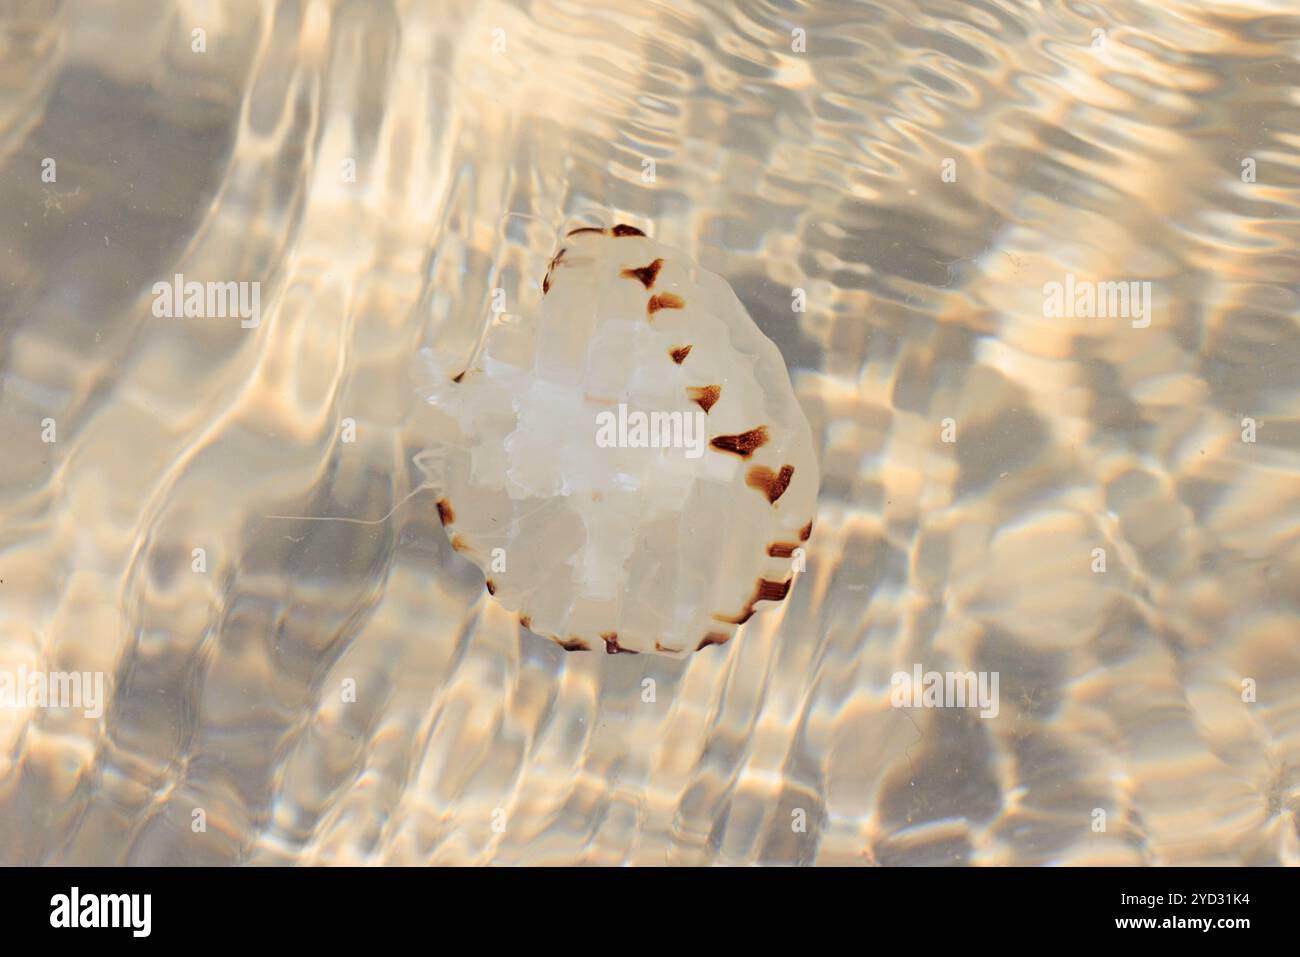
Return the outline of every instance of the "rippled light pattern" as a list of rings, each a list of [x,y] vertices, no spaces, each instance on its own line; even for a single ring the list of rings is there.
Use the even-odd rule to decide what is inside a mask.
[[[0,706],[0,862],[15,863],[1300,864],[1300,158],[1295,0],[625,2],[309,0],[29,0],[0,7],[0,673],[78,671],[105,678],[102,709]],[[569,652],[524,630],[452,545],[417,460],[440,441],[439,410],[417,398],[420,350],[465,360],[499,300],[502,320],[538,315],[560,224],[631,223],[725,280],[784,359],[821,474],[815,525],[793,588],[725,644],[681,657]],[[927,672],[998,676],[998,708],[896,706],[897,677]],[[154,286],[259,282],[259,316],[156,314]],[[1120,282],[1150,283],[1149,317],[1118,299]],[[1092,308],[1044,308],[1055,288],[1090,291]]]

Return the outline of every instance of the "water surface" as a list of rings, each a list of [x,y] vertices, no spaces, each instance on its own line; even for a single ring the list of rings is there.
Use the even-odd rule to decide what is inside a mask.
[[[108,677],[104,716],[50,708],[0,708],[0,862],[13,863],[526,863],[1119,864],[1300,863],[1300,18],[1290,2],[655,2],[29,0],[0,7],[0,670],[98,670]],[[411,459],[424,447],[411,373],[416,350],[472,342],[499,287],[518,312],[534,307],[557,230],[573,216],[633,223],[723,275],[784,355],[817,440],[824,484],[806,572],[782,607],[757,615],[734,642],[684,661],[562,652],[485,599],[481,574],[450,549],[427,490],[379,524],[269,519],[268,514],[377,520],[421,482]],[[890,675],[913,668],[998,673],[999,712],[892,707]],[[260,282],[260,319],[156,317],[154,283],[186,280]],[[1150,283],[1150,315],[1047,316],[1044,286],[1074,281]]]

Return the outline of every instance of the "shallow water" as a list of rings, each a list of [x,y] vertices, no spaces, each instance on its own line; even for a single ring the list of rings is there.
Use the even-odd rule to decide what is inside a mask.
[[[897,864],[1300,863],[1300,21],[1291,2],[586,3],[31,1],[0,8],[0,669],[104,672],[105,712],[0,706],[0,861],[7,863],[858,863]],[[534,307],[558,228],[577,217],[634,223],[725,277],[785,357],[817,440],[824,482],[806,571],[784,603],[688,661],[564,652],[485,599],[481,573],[450,549],[427,490],[377,525],[269,518],[269,514],[378,520],[421,482],[412,460],[423,447],[411,358],[424,344],[454,351],[473,342],[498,287],[521,312]],[[998,713],[891,705],[891,675],[917,667],[999,675]],[[155,317],[154,282],[259,281],[260,319]],[[1047,316],[1045,284],[1150,282],[1149,314]]]

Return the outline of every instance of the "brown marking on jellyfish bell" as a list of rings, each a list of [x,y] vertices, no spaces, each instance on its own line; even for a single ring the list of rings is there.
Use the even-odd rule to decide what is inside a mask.
[[[685,305],[684,299],[673,293],[660,293],[651,296],[647,304],[647,314],[652,317],[658,311],[662,309],[682,309]]]
[[[767,553],[770,557],[785,558],[792,557],[795,549],[799,547],[798,545],[793,543],[776,542],[769,545]]]
[[[625,278],[635,279],[641,282],[647,290],[652,288],[659,272],[665,261],[659,257],[646,266],[634,268],[626,268],[621,271],[620,275]]]
[[[444,526],[451,524],[455,521],[454,513],[448,500],[445,498],[437,500],[436,506],[441,524]]]
[[[681,649],[668,647],[663,645],[658,641],[655,641],[655,650],[662,653],[668,653],[672,654],[680,652]]]
[[[451,540],[451,546],[455,551],[460,552],[465,550],[468,548],[468,544],[460,534],[453,534]]]
[[[616,632],[610,632],[601,634],[602,639],[606,645],[606,653],[611,654],[625,653],[628,654],[638,654],[638,652],[620,647],[618,640],[618,636]]]
[[[788,595],[793,579],[778,582],[762,579],[758,579],[757,592],[753,601],[781,601]]]
[[[592,233],[592,232],[604,235],[607,231],[603,228],[597,227],[580,227],[569,231],[566,235],[566,237],[584,233]]]
[[[616,224],[610,232],[615,237],[620,237],[633,236],[644,237],[646,234],[638,228],[625,224]]]
[[[561,263],[567,250],[563,246],[550,261],[548,267],[542,286],[544,295],[548,293],[551,283],[551,276],[556,266]]]
[[[748,459],[756,449],[760,448],[768,442],[769,436],[765,426],[760,426],[744,433],[733,435],[717,436],[711,440],[710,445],[717,450],[738,455],[742,458]]]
[[[526,615],[519,615],[519,622],[522,627],[531,631],[531,618]]]
[[[794,473],[794,467],[788,464],[782,466],[779,474],[764,466],[756,466],[751,468],[746,476],[746,484],[764,493],[770,503],[774,505],[787,489]]]
[[[759,601],[782,601],[788,593],[793,579],[789,579],[783,582],[776,582],[758,578],[754,595],[739,615],[733,617],[713,614],[714,620],[726,623],[738,625],[743,624],[749,620],[756,611],[755,606]]]
[[[691,352],[692,346],[690,345],[680,347],[676,347],[669,350],[669,354],[673,361],[680,366]]]
[[[720,399],[721,385],[709,385],[697,387],[688,387],[687,391],[690,398],[698,404],[707,415],[711,408]]]
[[[453,382],[459,384],[463,379],[465,375],[467,370],[463,370],[462,372],[454,376],[452,379]]]
[[[800,538],[802,541],[806,541],[810,538],[813,528],[813,523],[811,520],[800,530]]]
[[[492,579],[485,579],[485,585],[486,589],[490,595],[495,595],[496,591],[496,585]]]
[[[566,640],[562,640],[558,638],[553,639],[565,650],[569,652],[578,651],[586,651],[590,650],[589,645],[583,640],[575,636]]]
[[[697,646],[696,651],[701,651],[706,647],[712,645],[720,645],[724,644],[730,639],[731,635],[723,632],[708,632]]]

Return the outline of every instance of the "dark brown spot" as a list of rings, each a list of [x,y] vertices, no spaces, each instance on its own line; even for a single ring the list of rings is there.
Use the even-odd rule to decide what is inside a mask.
[[[644,237],[645,233],[641,230],[632,226],[624,224],[618,224],[613,227],[612,231],[612,235],[616,237],[637,236]]]
[[[606,650],[608,654],[616,654],[620,653],[635,654],[639,652],[621,648],[618,642],[618,637],[616,632],[609,632],[601,635],[602,640],[606,643]]]
[[[794,550],[799,547],[797,544],[790,543],[776,542],[768,546],[767,554],[772,557],[785,558],[792,557]]]
[[[636,279],[643,283],[646,289],[651,289],[663,264],[663,259],[657,259],[647,265],[637,268],[626,268],[621,271],[621,277]]]
[[[741,613],[734,617],[713,614],[714,620],[737,625],[743,624],[749,620],[755,612],[755,605],[761,601],[779,601],[784,599],[789,592],[793,578],[782,582],[775,582],[760,578],[757,582],[755,593]]]
[[[718,436],[711,440],[711,446],[720,451],[729,452],[746,459],[750,457],[755,450],[766,444],[769,438],[767,430],[763,425],[738,435]]]
[[[462,381],[465,374],[467,370],[463,370],[462,372],[453,377],[452,381],[458,384]]]
[[[701,640],[696,649],[697,652],[710,645],[718,645],[725,644],[731,637],[729,634],[720,632],[710,632]]]
[[[651,316],[661,309],[682,309],[685,305],[684,300],[678,295],[671,293],[661,293],[650,296],[647,306],[647,314]]]
[[[663,653],[678,653],[681,649],[674,648],[670,648],[661,644],[660,642],[656,641],[655,646],[656,651]]]
[[[441,523],[444,526],[453,523],[455,519],[453,510],[448,500],[444,498],[437,501],[436,506]]]
[[[787,489],[794,473],[794,467],[788,464],[781,467],[779,474],[764,466],[756,466],[750,469],[746,477],[746,484],[763,492],[770,503],[775,504]]]
[[[811,521],[800,530],[800,539],[803,541],[807,541],[811,535],[813,527],[813,522]]]
[[[781,582],[776,582],[760,579],[758,583],[757,593],[753,601],[781,601],[788,595],[793,579],[789,579]]]
[[[560,646],[565,650],[570,652],[577,651],[586,651],[590,650],[589,645],[581,639],[576,637],[572,637],[566,640],[555,639]]]
[[[523,628],[531,630],[531,618],[526,615],[520,615],[519,620],[520,624]]]
[[[721,392],[721,385],[709,385],[697,387],[688,387],[688,394],[707,414],[713,405],[719,400]]]
[[[602,234],[606,233],[605,229],[597,227],[581,227],[569,231],[565,236],[571,236],[583,233],[588,233],[592,232]]]
[[[686,346],[670,349],[669,354],[673,361],[678,365],[682,364],[689,354],[692,348],[691,344]]]
[[[556,266],[560,264],[567,249],[562,247],[552,259],[548,265],[547,273],[544,278],[542,286],[544,295],[548,293],[551,283],[551,276]]]
[[[485,582],[486,589],[490,595],[495,595],[496,591],[496,587],[494,582],[490,579],[486,579]]]

